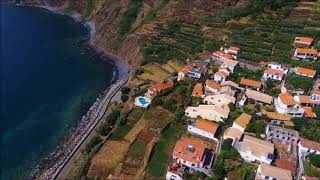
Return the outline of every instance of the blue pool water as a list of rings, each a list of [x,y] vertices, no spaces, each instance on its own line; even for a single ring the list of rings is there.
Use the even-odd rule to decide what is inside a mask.
[[[1,104],[0,147],[1,154],[0,165],[0,179],[30,179],[30,173],[36,168],[40,161],[52,152],[65,138],[70,131],[79,121],[102,91],[110,85],[113,75],[113,65],[96,57],[88,47],[79,46],[79,40],[88,35],[89,30],[80,23],[76,23],[68,17],[51,13],[46,10],[38,8],[8,5],[0,5],[0,18],[1,50],[0,54],[1,66]]]
[[[139,99],[139,100],[142,105],[146,105],[150,103],[144,98],[142,97],[140,98]]]

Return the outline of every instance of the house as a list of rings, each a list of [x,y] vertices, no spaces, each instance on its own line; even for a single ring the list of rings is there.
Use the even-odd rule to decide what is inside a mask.
[[[283,74],[287,74],[288,72],[288,68],[284,67],[282,64],[273,62],[271,62],[268,64],[268,68],[276,70],[279,70],[283,72]]]
[[[195,67],[199,70],[204,74],[206,74],[208,70],[207,63],[206,62],[202,62],[200,63],[196,63]]]
[[[248,99],[252,99],[256,101],[256,102],[260,102],[265,104],[269,104],[269,106],[272,102],[273,101],[273,97],[269,95],[256,91],[247,89],[245,93],[245,95]]]
[[[164,91],[173,87],[173,83],[174,84],[172,80],[168,80],[168,81],[157,84],[150,87],[148,89],[147,95],[152,98],[153,97],[154,97]]]
[[[316,71],[314,70],[301,67],[297,67],[296,69],[295,67],[295,73],[298,75],[304,76],[312,78],[316,75]]]
[[[183,137],[179,140],[178,140],[172,153],[173,159],[177,164],[181,164],[190,168],[196,171],[204,172],[206,174],[210,176],[211,176],[211,168],[214,157],[214,154],[212,150],[206,142],[200,139]]]
[[[234,90],[235,90],[239,89],[239,85],[238,84],[234,82],[229,80],[230,81],[225,81],[221,82],[221,86],[224,87],[228,86],[232,88]]]
[[[186,78],[190,70],[191,71],[192,70],[192,66],[188,65],[187,66],[182,69],[182,70],[178,72],[178,76],[177,80],[179,81],[185,78],[185,76]]]
[[[255,178],[255,180],[293,180],[293,178],[291,172],[291,171],[277,167],[266,164],[264,163],[262,163],[258,166]]]
[[[293,46],[297,48],[297,47],[306,48],[310,48],[313,42],[313,38],[307,37],[296,37],[294,41]]]
[[[259,64],[261,67],[266,68],[268,65],[269,64],[268,61],[260,61]]]
[[[225,49],[224,50],[225,53],[233,55],[238,56],[240,52],[240,48],[239,47],[231,46],[229,48]]]
[[[227,94],[215,94],[217,95],[213,95],[205,96],[204,101],[205,104],[214,105],[224,104],[227,105],[231,103],[235,104],[236,98],[232,96],[230,96]]]
[[[196,134],[200,136],[205,137],[209,139],[213,140],[217,142],[219,141],[218,139],[219,131],[222,131],[220,130],[219,129],[219,124],[214,123],[204,119],[197,119],[196,122],[190,125],[188,125],[188,132]]]
[[[247,89],[253,89],[259,91],[261,88],[262,84],[261,82],[249,79],[241,78],[240,83],[240,85],[242,85]]]
[[[202,83],[196,83],[193,90],[192,95],[194,97],[198,97],[202,98],[204,93],[203,91],[203,87]]]
[[[263,77],[265,80],[272,79],[280,81],[282,81],[284,77],[284,71],[270,68],[268,68],[268,69],[264,71]]]
[[[193,68],[188,72],[187,76],[190,78],[199,79],[202,77],[203,73],[201,70],[200,68],[200,70],[195,68]]]
[[[219,69],[219,71],[217,71],[214,75],[214,81],[218,82],[222,82],[226,80],[230,73],[230,72],[225,69]]]
[[[317,90],[315,89],[311,91],[311,99],[314,100],[320,100],[320,90]]]
[[[215,60],[222,63],[228,60],[233,60],[236,58],[230,54],[227,54],[221,51],[216,51],[211,54],[211,55],[213,59],[214,60]]]
[[[287,91],[286,93],[282,93],[278,95],[274,102],[275,108],[278,113],[287,114],[291,116],[292,117],[302,117],[304,112],[304,108],[299,104],[295,101],[291,94],[290,95]]]
[[[222,86],[220,89],[219,93],[222,94],[226,94],[233,97],[235,96],[236,92],[231,86]]]
[[[320,78],[318,78],[315,82],[314,87],[313,85],[313,90],[320,90]]]
[[[315,119],[313,118],[317,118],[317,116],[315,112],[314,113],[311,107],[305,107],[304,110],[305,108],[304,115],[305,117]]]
[[[287,122],[291,120],[291,117],[289,115],[285,114],[283,114],[275,112],[266,112],[266,117],[270,119],[271,119],[270,123],[273,124],[279,125],[285,123],[283,122]]]
[[[239,63],[238,61],[232,60],[226,60],[228,61],[224,61],[223,63],[220,67],[220,69],[227,69],[229,72],[234,73],[234,72],[237,67]]]
[[[274,165],[275,163],[275,166],[282,169],[289,170],[294,177],[296,174],[296,162],[293,161],[293,162],[286,159],[276,159]]]
[[[254,162],[258,161],[264,163],[270,164],[273,161],[274,157],[274,144],[266,141],[261,140],[257,138],[246,135],[245,135],[242,142],[235,143],[234,147],[239,151],[241,157],[245,160],[250,162]]]
[[[189,117],[194,118],[201,117],[201,118],[219,122],[220,121],[225,121],[222,119],[224,119],[228,118],[230,110],[228,106],[229,105],[200,105],[196,107],[187,107],[187,109],[185,111],[185,115]]]
[[[302,155],[306,155],[314,153],[315,154],[320,154],[320,143],[315,141],[308,140],[303,138],[300,138],[300,141],[298,145],[299,147],[299,154]]]
[[[297,145],[299,138],[299,134],[297,131],[281,127],[268,124],[266,128],[266,136],[267,136],[266,140],[269,142],[275,142],[275,141],[279,142],[283,144],[292,144]]]
[[[241,137],[246,128],[247,124],[249,124],[249,123],[251,119],[253,117],[245,113],[242,113],[233,123],[232,127],[228,128],[225,132],[223,138],[226,139],[232,139],[234,141],[239,141],[239,140]]]
[[[171,165],[170,167],[169,165],[166,175],[166,180],[181,180],[185,179],[183,177],[184,172],[186,171],[188,167],[184,166],[181,164],[177,163],[173,161]]]
[[[318,100],[314,100],[310,97],[312,96],[300,95],[298,96],[294,96],[294,100],[302,106],[305,107],[312,106],[310,107],[318,106],[320,105],[320,101]]]
[[[316,49],[306,48],[299,48],[295,49],[294,55],[293,55],[295,59],[302,60],[308,59],[313,60],[317,60],[318,53]]]
[[[220,84],[212,80],[207,79],[205,83],[205,90],[206,94],[214,94],[218,93],[221,86],[220,85]]]

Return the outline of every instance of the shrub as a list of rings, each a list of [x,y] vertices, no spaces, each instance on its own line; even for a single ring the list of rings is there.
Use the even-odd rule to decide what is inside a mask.
[[[101,142],[102,142],[102,139],[98,136],[94,136],[89,142],[86,146],[85,149],[86,152],[89,153],[90,153],[93,148]]]
[[[111,128],[108,123],[104,123],[99,127],[98,132],[99,134],[103,136],[107,136],[111,130]]]
[[[309,154],[309,159],[311,163],[312,164],[317,167],[320,168],[320,155],[316,154],[311,154],[310,156]]]
[[[119,117],[120,115],[120,111],[119,110],[115,110],[109,114],[107,118],[107,120],[110,125],[114,125]]]
[[[155,97],[152,101],[152,106],[158,106],[163,104],[163,102],[161,98],[159,97]]]
[[[126,102],[129,98],[129,96],[125,94],[124,93],[121,97],[121,101],[124,102]]]
[[[136,18],[138,14],[139,10],[142,6],[143,4],[141,0],[133,0],[130,4],[128,10],[124,13],[122,18],[119,24],[119,29],[118,31],[121,36],[125,35],[126,34],[131,30],[131,26],[134,21]]]
[[[121,93],[124,94],[128,94],[130,92],[130,88],[126,86],[125,86],[121,88]]]
[[[233,140],[231,139],[227,139],[223,141],[222,150],[227,150],[231,148],[232,146],[232,144]]]
[[[176,108],[177,110],[177,104],[176,106],[177,102],[177,101],[172,98],[168,100],[169,101],[164,102],[163,107],[164,108],[167,110],[169,110],[171,112],[175,112]]]

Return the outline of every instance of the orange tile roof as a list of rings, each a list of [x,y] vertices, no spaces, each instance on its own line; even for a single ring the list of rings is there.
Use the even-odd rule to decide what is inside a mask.
[[[201,97],[203,94],[203,87],[202,83],[197,83],[194,87],[192,94],[192,96]]]
[[[320,95],[320,90],[312,90],[311,93],[312,94]]]
[[[296,37],[294,41],[294,44],[302,44],[311,45],[313,41],[313,38],[307,37]]]
[[[305,108],[304,114],[305,112],[306,117],[311,118],[316,118],[317,117],[315,113],[313,111],[311,107],[305,107],[304,110]]]
[[[298,48],[296,49],[297,53],[304,54],[306,54],[317,55],[318,53],[316,49],[306,48]]]
[[[305,75],[313,77],[315,76],[316,72],[315,70],[305,68],[301,67],[297,67],[296,69],[296,73]]]
[[[241,49],[239,47],[231,46],[227,49],[233,51],[239,51]]]
[[[216,89],[220,89],[221,85],[218,83],[212,80],[208,79],[207,81],[206,79],[206,85],[210,87],[211,88]]]
[[[152,86],[147,89],[154,92],[156,91],[159,91],[164,90],[170,88],[174,87],[173,86],[173,82],[172,80],[168,80],[167,82],[160,83]]]
[[[208,70],[208,68],[202,64],[201,63],[197,63],[196,66],[198,68],[204,73],[206,73]]]
[[[247,125],[250,121],[252,117],[252,116],[245,113],[242,113],[234,122],[240,126],[241,127],[245,129]]]
[[[260,61],[259,64],[262,65],[267,66],[268,65],[268,61]]]
[[[265,71],[266,74],[275,75],[281,77],[285,76],[284,75],[284,72],[282,70],[278,70],[269,68]]]
[[[302,145],[304,147],[318,151],[320,151],[320,143],[319,143],[315,141],[308,140],[301,137],[300,138],[300,142]]]
[[[195,125],[196,123],[196,126],[197,128],[210,133],[215,134],[219,126],[219,124],[214,123],[204,119],[197,119]]]
[[[202,158],[204,154],[204,150],[208,147],[202,140],[198,139],[193,139],[185,137],[184,137],[178,141],[177,142],[176,144],[172,155],[179,158],[193,163],[196,164],[200,162],[202,162]],[[195,149],[194,150],[193,152],[188,150],[188,147],[191,146]]]
[[[275,166],[283,169],[290,170],[292,174],[295,174],[296,168],[296,167],[294,163],[284,159],[276,159],[275,162]]]
[[[283,103],[289,106],[292,105],[296,104],[295,103],[295,101],[291,94],[290,95],[287,91],[286,93],[283,93],[279,95],[279,97],[282,103]]]
[[[188,72],[192,70],[192,66],[188,65],[186,67],[181,70],[181,71],[183,74],[187,74]]]
[[[218,71],[214,74],[216,75],[224,77],[228,77],[229,76],[226,72],[222,71]]]
[[[233,57],[233,56],[229,54],[227,54],[221,51],[215,51],[217,52],[213,52],[212,55],[223,57],[229,59],[231,59],[232,61]]]
[[[261,82],[249,79],[241,78],[240,84],[247,86],[256,87],[256,88],[260,88],[262,84]]]
[[[274,112],[268,112],[267,111],[266,116],[270,119],[285,121],[290,121],[290,119],[291,119],[289,115],[285,114],[278,113]]]
[[[311,103],[311,98],[309,96],[301,95],[299,97],[299,102],[302,104],[307,104]]]

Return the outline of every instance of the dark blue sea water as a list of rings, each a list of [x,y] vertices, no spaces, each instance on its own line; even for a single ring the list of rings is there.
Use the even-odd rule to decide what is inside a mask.
[[[27,179],[28,175],[36,166],[40,160],[52,152],[62,141],[73,126],[77,124],[89,107],[104,89],[110,85],[113,74],[113,65],[105,61],[92,57],[92,53],[85,51],[86,47],[80,47],[78,41],[89,33],[88,29],[81,24],[75,22],[69,17],[53,14],[43,9],[32,7],[13,6],[1,5],[1,30],[1,123],[0,127],[1,157],[0,163],[1,167],[1,179]]]

